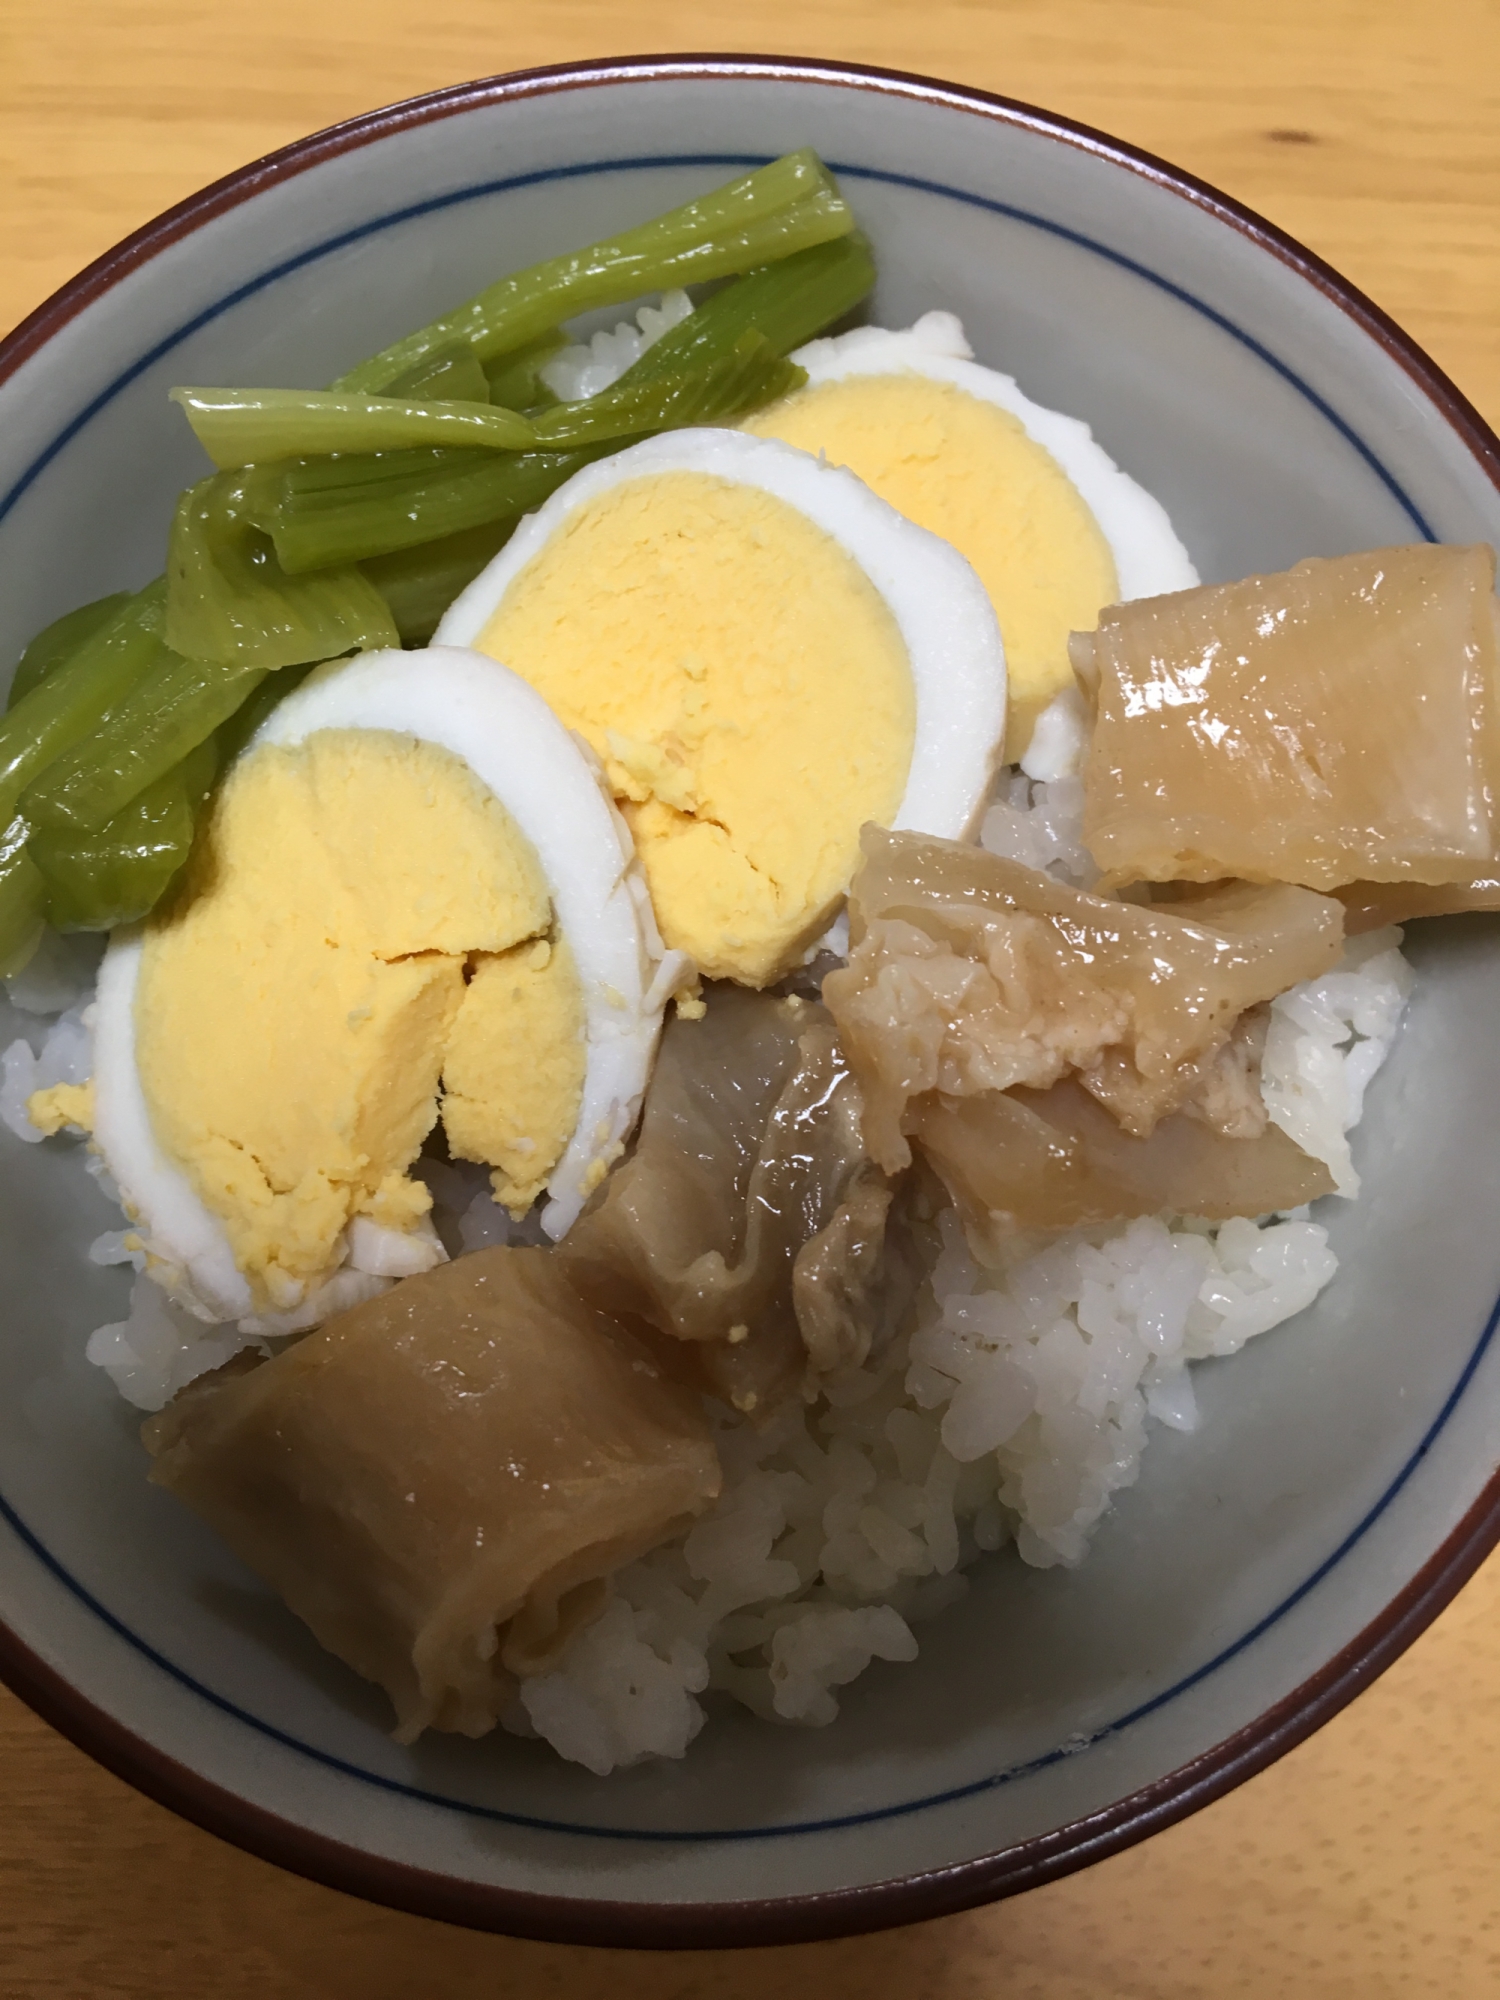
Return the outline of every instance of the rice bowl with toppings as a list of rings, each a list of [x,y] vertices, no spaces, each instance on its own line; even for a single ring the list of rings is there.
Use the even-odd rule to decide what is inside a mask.
[[[665,1238],[651,1239],[631,1273],[632,1292],[716,1381],[706,1414],[722,1490],[688,1525],[613,1567],[608,1594],[551,1655],[509,1641],[515,1688],[495,1684],[494,1718],[506,1735],[535,1733],[586,1771],[678,1754],[718,1715],[686,1769],[734,1736],[730,1703],[777,1722],[825,1723],[844,1705],[832,1741],[884,1707],[883,1687],[922,1676],[952,1645],[928,1618],[964,1619],[958,1596],[993,1591],[991,1548],[1017,1548],[1047,1589],[1078,1559],[1119,1495],[1109,1534],[1140,1535],[1156,1502],[1126,1493],[1153,1430],[1168,1467],[1204,1447],[1191,1431],[1205,1378],[1228,1388],[1240,1363],[1204,1378],[1192,1364],[1226,1354],[1332,1289],[1333,1212],[1287,1198],[1268,1214],[1206,1216],[1182,1205],[1017,1245],[1001,1265],[927,1173],[884,1213],[879,1285],[862,1286],[858,1247],[871,1242],[884,1187],[846,1143],[867,1078],[840,1064],[844,1027],[825,1018],[820,993],[834,960],[867,948],[856,910],[849,945],[839,931],[764,997],[766,1037],[785,1046],[753,1071],[769,1147],[751,1161],[751,1177],[783,1187],[788,1155],[779,1138],[824,1084],[843,1121],[819,1164],[818,1227],[799,1245],[763,1227],[756,1261],[716,1240],[724,1270],[695,1305],[681,1297]],[[1221,1068],[1203,1105],[1253,1114],[1244,1079],[1257,1079],[1266,1160],[1295,1145],[1311,1199],[1350,1180],[1346,1133],[1395,1030],[1408,989],[1395,937],[1377,932],[1272,996],[1253,1036],[1200,1059]],[[325,1334],[258,1331],[205,1401],[192,1344],[241,1337],[238,1322],[185,1324],[143,1276],[139,1310],[98,1335],[144,1401],[169,1402],[154,1436],[163,1466],[249,1417],[238,1383],[290,1381],[268,1372]],[[1099,875],[1082,837],[1075,740],[1000,775],[984,809],[982,852],[1092,895]],[[538,1218],[499,1213],[481,1172],[428,1152],[413,1169],[433,1195],[432,1224],[456,1271],[470,1257],[542,1255]],[[662,1159],[694,1106],[685,1038],[745,1003],[710,982],[669,1026],[638,1146]],[[52,1048],[40,1031],[6,1057],[14,1097],[83,1087],[91,1068],[83,991]],[[572,1257],[581,1287],[620,1247],[631,1151],[598,1190]],[[781,1400],[791,1326],[818,1358],[818,1400]],[[973,1120],[961,1093],[916,1148],[954,1173],[953,1136]],[[366,1338],[382,1299],[427,1296],[417,1276],[354,1308],[345,1342]],[[741,1298],[759,1299],[780,1344],[733,1339]],[[95,1247],[99,1260],[141,1255],[128,1216]],[[807,1248],[797,1290],[808,1332],[778,1286]],[[1068,1144],[1100,1137],[1084,1104]],[[1211,1438],[1227,1406],[1217,1389],[1205,1399]],[[1040,401],[1067,409],[1068,397],[1042,380]]]

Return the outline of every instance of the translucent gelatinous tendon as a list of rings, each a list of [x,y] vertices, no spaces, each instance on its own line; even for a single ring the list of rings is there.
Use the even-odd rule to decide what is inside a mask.
[[[682,1362],[702,1383],[747,1412],[766,1412],[805,1376],[863,1360],[878,1312],[889,1187],[867,1158],[861,1141],[861,1098],[822,1007],[718,986],[703,1020],[676,1020],[666,1031],[647,1095],[639,1143],[558,1251],[586,1293],[690,1346]]]
[[[278,1592],[328,1649],[391,1694],[403,1742],[430,1726],[476,1736],[488,1731],[515,1691],[514,1673],[535,1672],[604,1604],[603,1578],[674,1531],[718,1494],[720,1471],[697,1401],[668,1383],[650,1354],[617,1323],[580,1301],[549,1252],[490,1248],[440,1267],[340,1316],[263,1366],[205,1377],[144,1427],[155,1479],[187,1501]]]
[[[1494,810],[1500,769],[1494,552],[1487,548],[1420,545],[1302,563],[1291,571],[1114,607],[1101,616],[1088,669],[1098,713],[1085,767],[1084,839],[1110,882],[1220,879],[1281,880],[1327,889],[1355,880],[1445,883],[1482,875],[1495,855]]]
[[[910,1158],[903,1126],[909,1100],[935,1090],[954,1098],[1024,1086],[1044,1090],[1072,1072],[1125,1130],[1144,1138],[1164,1116],[1193,1101],[1227,1129],[1240,1122],[1234,1107],[1220,1108],[1232,1080],[1218,1061],[1244,1012],[1333,964],[1342,946],[1342,909],[1335,900],[1297,887],[1235,884],[1166,909],[1141,907],[1088,894],[981,848],[868,826],[861,837],[865,860],[849,895],[853,948],[848,966],[829,975],[823,993],[866,1099],[865,1136],[872,1155],[889,1172]]]
[[[1132,1137],[1072,1078],[1045,1090],[989,1091],[961,1099],[929,1094],[915,1099],[907,1114],[908,1129],[957,1202],[972,1244],[991,1258],[1003,1260],[1008,1239],[1018,1232],[1050,1231],[1169,1211],[1216,1219],[1289,1209],[1333,1191],[1334,1180],[1325,1164],[1306,1155],[1281,1129],[1268,1123],[1257,1138],[1231,1138],[1184,1112],[1164,1117],[1147,1138]]]
[[[1500,910],[1500,877],[1494,870],[1470,880],[1434,885],[1414,881],[1393,883],[1357,881],[1340,888],[1336,895],[1345,908],[1346,932],[1355,935],[1422,917]]]

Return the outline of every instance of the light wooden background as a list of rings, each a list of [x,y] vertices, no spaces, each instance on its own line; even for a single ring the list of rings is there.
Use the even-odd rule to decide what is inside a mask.
[[[420,0],[0,0],[0,328],[12,324],[118,236],[216,176],[303,133],[382,102],[477,75],[587,56],[670,50],[752,50],[832,56],[924,71],[1038,102],[1167,156],[1258,208],[1333,261],[1422,341],[1489,420],[1500,422],[1500,11],[1489,0],[969,0]],[[1500,1564],[1494,1563],[1373,1691],[1297,1752],[1232,1796],[1139,1849],[1014,1902],[880,1938],[752,1953],[663,1957],[511,1943],[381,1911],[287,1876],[186,1826],[108,1777],[0,1692],[0,1993],[8,2000],[480,2000],[822,2000],[1197,2000],[1500,1996]]]

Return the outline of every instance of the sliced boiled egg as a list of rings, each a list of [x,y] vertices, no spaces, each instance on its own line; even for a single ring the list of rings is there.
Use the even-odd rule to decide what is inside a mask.
[[[585,469],[557,491],[451,608],[438,628],[439,643],[473,645],[525,678],[598,755],[638,847],[663,937],[708,975],[764,987],[796,965],[836,914],[858,860],[858,829],[867,821],[961,838],[973,828],[991,784],[1005,728],[1005,664],[998,626],[983,586],[961,554],[878,498],[852,474],[788,445],[724,430],[685,430],[652,439]]]
[[[1162,505],[1112,461],[1081,421],[1033,403],[1008,377],[975,363],[960,322],[947,312],[931,312],[905,331],[864,328],[809,344],[793,357],[808,372],[807,386],[745,421],[743,428],[756,436],[777,438],[851,469],[880,497],[957,548],[971,563],[991,596],[1004,638],[1011,704],[1006,759],[1022,758],[1039,715],[1072,680],[1066,649],[1069,632],[1093,630],[1105,604],[1185,589],[1199,578]]]
[[[223,783],[181,888],[148,922],[113,937],[101,971],[95,1026],[93,1135],[140,1235],[150,1268],[183,1302],[212,1320],[282,1315],[280,1326],[346,1303],[348,1269],[397,1278],[441,1260],[425,1186],[409,1172],[439,1114],[453,1155],[489,1164],[497,1198],[519,1214],[545,1185],[544,1230],[561,1237],[622,1147],[639,1111],[667,996],[692,974],[685,960],[663,952],[631,841],[591,759],[528,684],[478,655],[435,647],[423,653],[376,653],[319,670],[271,714]]]

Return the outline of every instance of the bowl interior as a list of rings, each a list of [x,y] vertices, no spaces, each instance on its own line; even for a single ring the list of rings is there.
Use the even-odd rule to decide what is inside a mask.
[[[1014,1849],[1062,1865],[1087,1851],[1089,1815],[1147,1822],[1138,1795],[1264,1717],[1385,1614],[1479,1499],[1500,1453],[1500,1367],[1489,1345],[1500,1272],[1486,1149],[1500,1110],[1500,1045],[1487,1031],[1500,948],[1492,922],[1465,918],[1410,934],[1418,990],[1356,1142],[1363,1198],[1322,1204],[1342,1271],[1312,1311],[1196,1376],[1203,1423],[1191,1436],[1156,1428],[1138,1484],[1120,1498],[1079,1571],[1034,1572],[1006,1553],[975,1569],[968,1597],[922,1631],[918,1663],[871,1670],[829,1730],[774,1729],[719,1709],[686,1761],[596,1778],[508,1735],[393,1745],[384,1698],[346,1671],[184,1509],[148,1484],[134,1415],[82,1356],[88,1331],[125,1313],[123,1277],[85,1262],[86,1244],[117,1220],[66,1141],[30,1148],[0,1132],[0,1261],[7,1303],[0,1357],[0,1579],[13,1675],[28,1654],[73,1690],[53,1712],[189,1812],[344,1885],[510,1928],[636,1938],[691,1935],[696,1907],[825,1895],[824,1929],[940,1907],[866,1890]],[[870,317],[897,326],[939,305],[961,315],[980,360],[1016,376],[1028,395],[1086,420],[1110,454],[1164,502],[1206,580],[1283,567],[1300,558],[1417,539],[1500,540],[1497,490],[1473,443],[1398,349],[1265,240],[1121,158],[963,96],[787,68],[729,74],[668,65],[541,89],[495,89],[441,115],[398,120],[200,219],[70,319],[0,384],[0,661],[71,604],[156,573],[173,500],[203,461],[164,393],[174,382],[316,383],[505,270],[649,214],[789,146],[811,143],[836,165],[875,245],[882,277]],[[0,1047],[36,1024],[0,1003]]]

